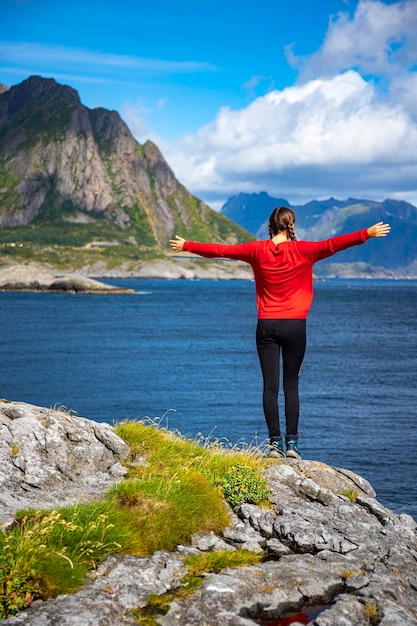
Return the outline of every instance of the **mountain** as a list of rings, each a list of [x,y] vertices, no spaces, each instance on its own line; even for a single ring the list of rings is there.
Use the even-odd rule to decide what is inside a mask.
[[[233,221],[237,223],[250,232],[257,235],[261,225],[260,220],[260,216],[269,215],[275,207],[282,205],[286,206],[290,206],[286,199],[274,199],[265,192],[251,194],[241,193],[228,199],[221,209],[221,213]]]
[[[251,235],[191,194],[177,179],[154,142],[138,143],[118,113],[101,108],[89,109],[81,103],[77,92],[70,87],[38,76],[32,76],[18,85],[0,90],[0,235],[3,242],[12,241],[81,246],[100,240],[110,245],[126,245],[158,249],[167,248],[167,239],[177,232],[194,239],[215,239],[226,242],[243,241]]]
[[[332,198],[321,201],[313,200],[304,205],[292,205],[282,198],[273,198],[264,192],[251,194],[242,193],[229,199],[221,209],[221,213],[228,217],[260,238],[268,238],[268,223],[269,215],[275,207],[282,205],[292,208],[296,215],[296,234],[299,239],[318,240],[361,229],[379,221],[389,222],[392,228],[390,235],[382,243],[378,241],[370,245],[354,247],[318,265],[317,272],[323,275],[375,275],[376,271],[382,274],[402,276],[417,276],[417,207],[407,202],[388,199],[382,202],[351,198],[342,201]]]

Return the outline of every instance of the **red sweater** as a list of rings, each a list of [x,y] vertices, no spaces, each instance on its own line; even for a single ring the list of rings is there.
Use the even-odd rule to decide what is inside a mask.
[[[255,278],[258,315],[259,319],[306,319],[311,306],[313,297],[313,274],[312,270],[314,263],[352,246],[364,243],[369,238],[366,228],[357,232],[335,237],[320,242],[290,241],[275,244],[270,240],[254,241],[235,245],[209,244],[185,241],[184,250],[207,258],[224,257],[244,261],[252,266]]]

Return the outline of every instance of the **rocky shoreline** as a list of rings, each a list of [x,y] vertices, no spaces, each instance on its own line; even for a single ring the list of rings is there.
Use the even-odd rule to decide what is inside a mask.
[[[76,593],[33,603],[31,607],[3,621],[7,625],[56,626],[111,626],[137,623],[131,611],[147,606],[149,596],[178,588],[185,573],[184,558],[191,553],[242,548],[262,553],[264,557],[260,564],[206,574],[202,586],[185,599],[173,601],[167,614],[156,617],[156,623],[165,626],[181,625],[194,626],[253,626],[257,624],[278,624],[282,617],[298,614],[314,626],[410,626],[417,625],[417,524],[408,514],[397,515],[380,504],[371,485],[356,473],[311,461],[281,460],[264,471],[270,492],[270,510],[244,503],[230,512],[230,524],[219,537],[211,533],[195,533],[190,546],[178,546],[175,552],[158,552],[149,557],[131,555],[109,557],[92,573],[86,585]],[[0,401],[0,462],[2,469],[0,499],[0,519],[3,527],[11,525],[16,511],[25,507],[52,507],[104,497],[105,491],[125,474],[123,463],[129,452],[127,444],[118,437],[110,426],[55,410],[14,402]]]
[[[133,278],[142,279],[163,279],[172,280],[176,279],[203,280],[253,280],[253,274],[251,270],[245,263],[221,262],[172,257],[176,260],[160,260],[141,264],[133,269],[122,265],[109,271],[103,264],[95,264],[77,271],[64,273],[48,266],[31,263],[27,265],[22,264],[0,265],[0,291],[43,292],[94,293],[106,294],[125,293],[133,293],[133,290],[103,283],[100,279],[110,278],[115,279]]]
[[[15,264],[7,260],[5,264],[0,264],[0,291],[45,292],[94,293],[132,293],[132,290],[104,283],[102,279],[121,279],[196,280],[253,280],[253,272],[247,264],[226,259],[219,260],[205,259],[183,255],[173,255],[157,260],[131,264],[124,262],[109,270],[103,262],[96,262],[74,271],[70,270],[64,272],[50,266],[31,262],[26,264],[19,263]],[[341,264],[331,264],[314,279],[348,278],[387,279],[416,279],[416,274],[398,274],[377,268],[370,270],[363,264],[356,264],[355,268]]]
[[[97,280],[87,277],[80,273],[71,273],[65,274],[59,273],[47,267],[34,265],[13,265],[0,267],[0,291],[37,292],[55,292],[109,294],[133,293],[135,290],[128,289],[106,284]]]

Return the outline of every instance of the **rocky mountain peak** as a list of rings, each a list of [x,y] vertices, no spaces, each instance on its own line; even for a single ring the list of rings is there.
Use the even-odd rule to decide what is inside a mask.
[[[70,87],[58,84],[54,79],[48,79],[37,76],[32,76],[21,83],[8,89],[3,90],[0,94],[0,125],[11,119],[22,109],[37,103],[44,100],[59,99],[71,106],[75,106],[80,104],[80,100],[77,92]]]
[[[105,230],[103,223],[111,224],[112,238],[122,238],[146,246],[164,244],[173,233],[174,225],[187,235],[207,233],[207,237],[221,241],[246,239],[248,234],[224,216],[217,216],[205,223],[211,209],[188,192],[177,180],[158,147],[151,140],[142,145],[138,143],[118,113],[102,108],[89,109],[81,103],[78,93],[70,87],[39,76],[33,76],[0,94],[0,172],[2,183],[0,190],[0,226],[19,227],[31,223],[64,222],[66,231],[70,229],[68,222],[82,222],[100,219],[96,227]]]

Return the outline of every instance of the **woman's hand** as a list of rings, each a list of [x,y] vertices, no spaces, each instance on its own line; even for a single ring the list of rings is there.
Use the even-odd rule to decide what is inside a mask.
[[[391,228],[389,225],[382,222],[379,222],[374,225],[368,228],[367,231],[369,237],[377,238],[378,237],[383,237],[389,234]]]
[[[175,252],[179,252],[183,250],[184,244],[186,240],[180,236],[176,235],[174,240],[170,240],[169,242],[171,247]]]

